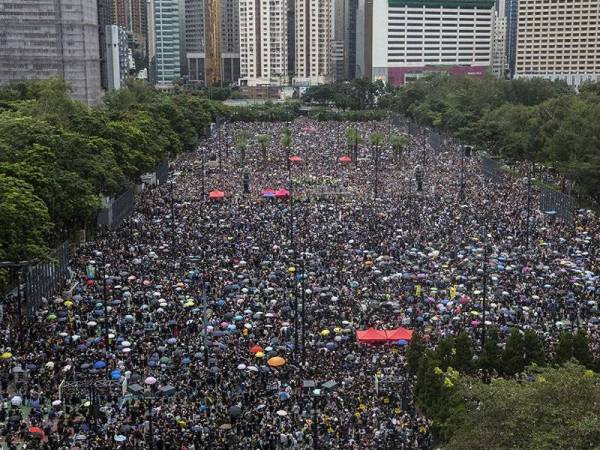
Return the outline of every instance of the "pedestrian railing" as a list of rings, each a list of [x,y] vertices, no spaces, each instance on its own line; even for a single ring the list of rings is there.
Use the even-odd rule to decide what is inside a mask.
[[[48,299],[59,292],[64,286],[69,277],[69,243],[64,241],[54,252],[52,261],[39,264],[26,268],[24,275],[24,298],[28,314],[33,315],[41,306],[44,298]]]
[[[100,211],[97,217],[97,224],[98,228],[112,228],[116,227],[127,217],[131,214],[134,208],[134,196],[133,191],[129,189],[114,199],[112,199],[107,207]]]
[[[546,188],[543,188],[540,193],[540,211],[550,216],[564,221],[568,223],[572,222],[574,218],[575,200],[570,195],[554,190]]]

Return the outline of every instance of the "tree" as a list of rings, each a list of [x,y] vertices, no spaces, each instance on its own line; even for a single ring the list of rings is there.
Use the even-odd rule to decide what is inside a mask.
[[[377,132],[373,132],[369,137],[370,142],[373,150],[373,155],[375,162],[375,168],[374,191],[374,199],[378,199],[379,175],[379,167],[381,147],[384,141],[384,137],[383,133]]]
[[[249,139],[248,138],[248,134],[245,132],[241,132],[236,136],[235,140],[235,144],[236,148],[240,151],[241,165],[243,166],[245,163],[246,155],[246,151],[248,144]]]
[[[266,134],[260,134],[258,135],[257,136],[257,141],[260,147],[263,160],[265,162],[268,158],[267,152],[267,148],[270,142],[270,136]]]
[[[584,332],[579,331],[573,335],[572,343],[573,349],[573,356],[580,364],[590,368],[593,366],[593,357],[590,350],[589,342],[588,338]]]
[[[468,378],[461,379],[456,388],[456,396],[463,399],[462,404],[454,405],[444,427],[452,431],[442,446],[448,450],[490,450],[519,449],[528,450],[597,448],[600,425],[596,409],[589,407],[600,403],[600,377],[580,366],[568,363],[565,367],[528,369],[530,381],[520,382],[513,379],[495,380],[490,384]]]
[[[389,140],[392,147],[394,151],[394,160],[398,165],[401,161],[403,149],[408,145],[409,141],[407,137],[403,135],[392,134]]]
[[[437,360],[440,368],[444,371],[451,367],[454,361],[454,341],[451,337],[447,337],[449,338],[442,339],[438,342],[435,354]]]
[[[473,368],[473,353],[471,345],[471,339],[466,332],[462,331],[457,336],[455,340],[455,351],[452,360],[452,367],[458,370],[462,373],[470,373]]]
[[[426,347],[419,333],[415,332],[412,337],[407,347],[406,354],[407,366],[413,373],[416,372],[419,366],[419,362],[421,358],[425,351]]]
[[[539,337],[535,331],[531,330],[526,330],[523,336],[524,359],[527,366],[534,363],[540,366],[545,365],[545,358],[543,342]]]
[[[24,181],[0,173],[0,256],[1,260],[18,261],[49,258],[49,251],[47,243],[52,226],[47,208],[42,200],[34,194],[33,187]]]
[[[353,127],[354,128],[348,128],[345,130],[346,138],[348,145],[352,150],[352,158],[355,162],[355,164],[358,168],[358,145],[361,143],[362,139],[359,132],[357,128]]]
[[[562,332],[559,336],[558,340],[554,347],[555,362],[559,364],[563,364],[569,361],[573,358],[573,334],[566,332]]]
[[[281,145],[285,148],[286,154],[285,152],[286,161],[288,172],[290,171],[290,150],[293,141],[292,138],[290,129],[286,127],[283,131],[281,138]]]
[[[504,352],[502,356],[502,369],[505,374],[511,376],[523,371],[525,367],[525,351],[523,335],[520,330],[514,328],[507,340]]]
[[[502,354],[499,347],[499,342],[498,331],[495,327],[487,330],[486,340],[481,354],[478,360],[478,367],[489,374],[495,371],[500,372],[501,358]]]

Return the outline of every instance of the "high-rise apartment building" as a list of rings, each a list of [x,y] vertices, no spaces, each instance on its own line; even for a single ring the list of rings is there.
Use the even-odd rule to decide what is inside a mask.
[[[504,79],[508,71],[507,54],[507,24],[508,20],[505,10],[505,0],[497,0],[494,18],[494,24],[492,48],[492,70],[495,75]]]
[[[494,13],[494,0],[374,0],[373,4],[372,75],[373,79],[380,79],[399,86],[412,78],[419,78],[420,74],[431,70],[438,71],[442,65],[445,71],[456,74],[482,75],[489,69],[491,62]]]
[[[556,80],[565,80],[569,85],[576,86],[584,82],[600,80],[600,2],[596,0],[555,0],[551,1],[533,0],[519,0],[518,29],[515,78],[528,78],[539,77]]]
[[[373,18],[373,6],[374,0],[358,0],[356,12],[356,26],[355,77],[360,78],[366,77],[370,78],[372,76]]]
[[[287,52],[288,46],[287,39],[288,33],[287,29],[288,5],[287,0],[239,0],[240,63],[240,85],[254,86],[259,85],[282,85],[288,83],[288,61]]]
[[[509,78],[513,78],[515,73],[517,44],[518,24],[518,4],[519,0],[506,0],[506,18],[507,32],[506,36],[507,44],[507,54],[508,76]]]
[[[198,0],[185,0],[185,35],[186,55],[190,81],[211,84],[218,82],[226,84],[237,83],[240,74],[239,47],[239,7],[238,0],[222,0],[218,1]],[[209,65],[206,52],[208,46],[212,49]],[[214,28],[210,25],[214,23]]]
[[[173,83],[180,75],[180,55],[179,46],[180,40],[179,17],[179,0],[154,0],[151,13],[153,17],[152,33],[154,34],[152,70],[154,74],[152,79],[155,84],[160,87],[170,87]]]
[[[148,54],[147,7],[147,0],[110,0],[112,3],[112,24],[115,24],[125,29],[131,33],[131,40],[130,45],[134,54],[138,60],[145,60]]]
[[[112,0],[97,0],[98,14],[99,53],[100,59],[101,82],[102,89],[108,89],[108,74],[106,50],[106,27],[112,23]]]
[[[54,76],[62,77],[71,85],[73,98],[89,104],[98,104],[102,97],[99,48],[98,7],[96,0],[0,0],[0,84],[15,80],[34,79],[42,79]]]
[[[107,89],[112,90],[119,89],[125,86],[127,80],[129,69],[129,58],[128,35],[127,31],[123,28],[116,25],[107,25],[105,31],[106,40],[105,45],[105,49],[107,72]]]
[[[297,0],[295,12],[295,70],[294,85],[308,85],[325,83],[331,81],[332,77],[331,57],[332,19],[332,0]]]

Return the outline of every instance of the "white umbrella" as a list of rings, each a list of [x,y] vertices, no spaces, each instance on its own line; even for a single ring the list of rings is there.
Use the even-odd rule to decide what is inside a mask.
[[[62,400],[56,400],[52,402],[52,406],[60,406],[62,402],[60,401]]]
[[[157,381],[157,379],[151,376],[148,376],[144,381],[144,383],[148,385],[152,385],[156,383]]]
[[[89,327],[93,327],[97,325],[98,324],[94,321],[91,321],[87,322],[87,324]]]
[[[277,415],[282,417],[287,415],[287,412],[284,410],[278,410],[276,413]]]
[[[243,364],[239,364],[237,367],[237,369],[242,370],[246,369],[247,367],[246,365],[242,363]]]
[[[11,400],[11,405],[16,406],[21,406],[22,402],[22,397],[18,396],[14,396]]]
[[[124,347],[130,347],[131,345],[132,344],[128,341],[124,340],[125,341],[122,341],[121,345]]]

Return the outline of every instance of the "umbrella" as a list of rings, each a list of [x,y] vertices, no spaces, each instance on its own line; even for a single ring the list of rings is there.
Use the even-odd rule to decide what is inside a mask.
[[[279,400],[284,401],[289,399],[290,397],[289,393],[288,393],[284,391],[280,392],[279,395],[278,394]]]
[[[223,199],[225,197],[225,193],[222,191],[218,190],[214,190],[209,192],[209,198],[215,200],[219,199]]]
[[[114,436],[114,440],[117,442],[123,442],[128,439],[127,438],[126,436],[118,434]]]
[[[242,363],[238,365],[237,368],[237,369],[242,370],[246,369],[248,367],[244,364]]]
[[[279,410],[275,413],[279,416],[284,417],[282,416],[287,416],[287,412],[284,410]]]
[[[265,356],[265,353],[261,351],[262,352],[258,352],[254,355],[258,358],[261,358]]]
[[[263,348],[262,347],[258,345],[255,345],[250,348],[250,352],[255,354],[261,352],[263,352]]]
[[[0,355],[0,359],[9,359],[14,355],[10,352],[5,352]]]
[[[268,365],[272,367],[280,367],[286,364],[286,360],[283,358],[279,356],[275,356],[275,357],[270,358],[267,362]]]
[[[345,163],[343,164],[352,162],[352,160],[349,156],[345,155],[339,158],[339,162],[343,163]]]
[[[289,196],[290,195],[289,191],[283,188],[279,189],[275,192],[275,197],[278,198],[285,198]]]
[[[157,381],[157,379],[151,376],[148,376],[144,381],[145,384],[150,385],[154,385]]]
[[[297,163],[301,162],[302,160],[302,158],[301,157],[297,155],[292,155],[294,156],[289,157],[290,162]]]
[[[22,397],[18,396],[13,396],[11,400],[11,405],[16,406],[21,406],[22,402]]]
[[[94,364],[94,368],[97,369],[101,369],[106,367],[106,362],[102,361],[96,361]]]
[[[43,438],[44,436],[44,431],[40,428],[36,426],[31,426],[28,430],[29,433],[39,435],[39,437]]]
[[[236,405],[232,406],[228,409],[228,414],[232,417],[238,417],[241,415],[242,411],[240,407]]]

